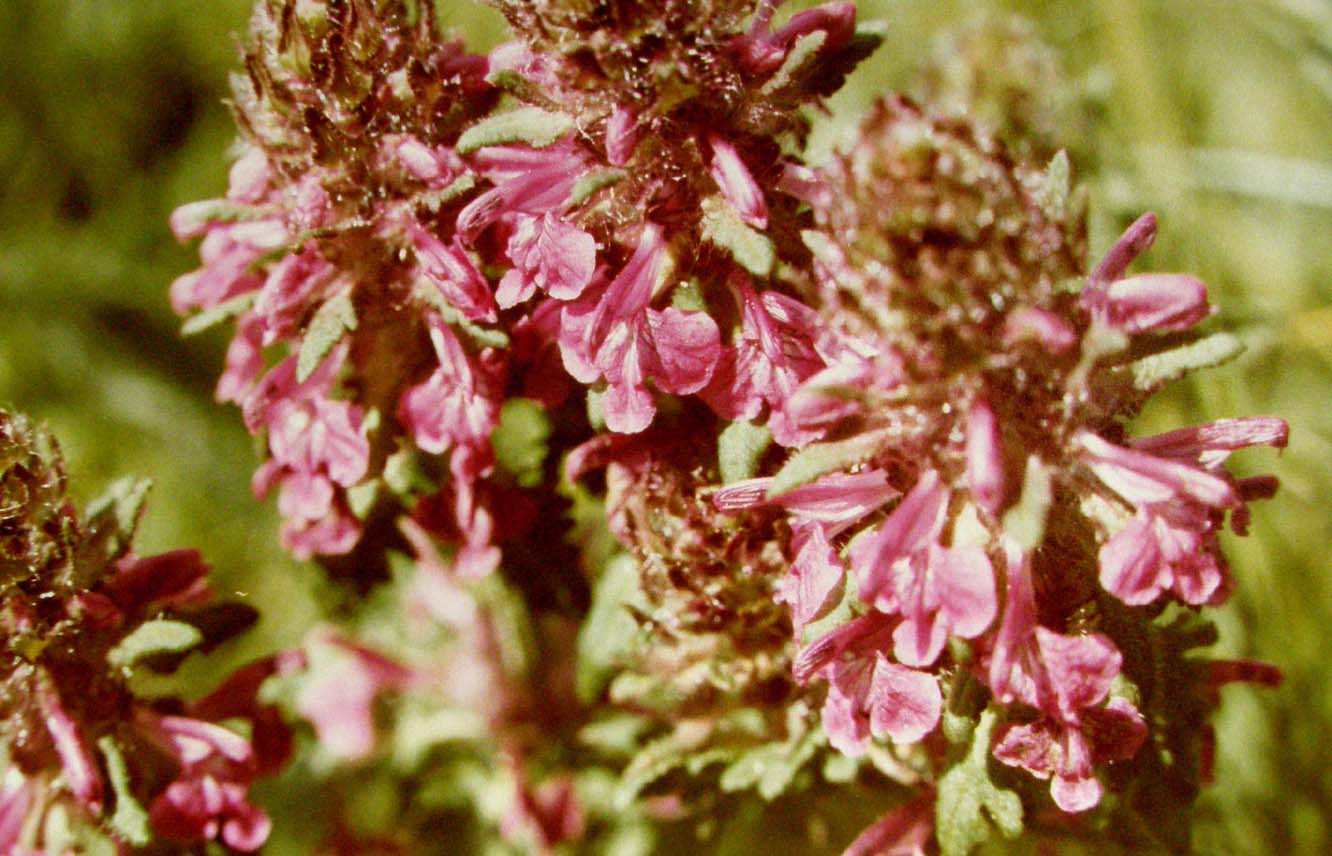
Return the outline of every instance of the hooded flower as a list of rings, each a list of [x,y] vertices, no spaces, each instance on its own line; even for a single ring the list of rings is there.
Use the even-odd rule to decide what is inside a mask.
[[[819,320],[814,312],[797,301],[772,290],[757,295],[749,283],[741,281],[737,289],[742,311],[742,324],[733,345],[722,349],[712,380],[700,395],[717,413],[727,419],[755,420],[766,404],[770,409],[768,425],[778,443],[791,446],[811,437],[795,427],[782,407],[801,382],[825,366],[815,348]]]
[[[426,321],[438,366],[425,381],[408,389],[399,401],[398,416],[421,450],[440,455],[452,446],[480,447],[488,444],[490,434],[497,422],[499,410],[493,368],[486,364],[486,353],[476,360],[468,356],[452,329],[437,314],[430,314]]]
[[[684,311],[671,307],[659,311],[650,307],[656,288],[665,276],[669,258],[660,227],[649,224],[644,228],[635,252],[620,273],[599,295],[588,296],[564,308],[559,341],[566,368],[582,384],[604,379],[608,386],[603,405],[607,427],[619,433],[637,433],[648,426],[657,410],[646,382],[650,379],[663,391],[679,395],[697,392],[708,383],[721,350],[716,323],[705,313]]]

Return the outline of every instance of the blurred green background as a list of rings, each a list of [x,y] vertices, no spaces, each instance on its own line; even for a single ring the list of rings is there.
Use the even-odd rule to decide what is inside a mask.
[[[1292,442],[1280,457],[1260,450],[1237,456],[1236,470],[1278,473],[1284,486],[1278,498],[1257,508],[1252,537],[1228,542],[1240,592],[1221,614],[1223,654],[1266,658],[1285,669],[1287,682],[1279,691],[1227,688],[1218,728],[1217,784],[1204,798],[1196,844],[1202,854],[1332,854],[1332,678],[1325,635],[1332,626],[1332,513],[1332,241],[1332,5],[1324,0],[1096,0],[1083,3],[881,0],[861,3],[862,16],[887,22],[886,44],[834,101],[835,115],[815,141],[825,152],[878,92],[909,87],[941,40],[981,13],[1020,12],[1030,18],[1069,83],[1048,109],[1092,189],[1094,254],[1103,249],[1127,219],[1148,208],[1161,216],[1161,234],[1145,265],[1203,275],[1221,312],[1211,325],[1237,332],[1249,346],[1241,360],[1178,386],[1140,417],[1143,432],[1241,414],[1281,414],[1292,424]],[[318,573],[284,557],[276,547],[277,516],[251,499],[248,482],[257,457],[236,413],[210,399],[226,339],[221,331],[183,340],[165,299],[169,282],[196,265],[195,247],[177,247],[165,225],[174,206],[223,192],[233,129],[224,101],[249,0],[3,0],[0,10],[0,401],[50,424],[65,443],[75,495],[85,499],[121,473],[146,474],[157,483],[140,543],[143,552],[197,544],[215,565],[218,589],[247,599],[265,613],[261,628],[221,656],[232,663],[298,640],[319,616]],[[444,20],[467,23],[474,46],[492,45],[501,32],[493,14],[470,3],[444,3]],[[217,659],[190,665],[200,679],[220,673]]]

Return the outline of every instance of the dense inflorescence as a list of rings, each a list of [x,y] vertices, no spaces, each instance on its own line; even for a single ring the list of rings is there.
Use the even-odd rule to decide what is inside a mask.
[[[256,663],[235,674],[212,694],[194,702],[136,694],[131,679],[140,671],[171,672],[192,649],[210,649],[249,624],[253,612],[237,605],[213,602],[205,564],[193,549],[143,558],[132,551],[132,541],[146,484],[123,481],[81,517],[67,498],[61,453],[49,434],[17,416],[0,411],[0,526],[4,534],[4,575],[0,582],[0,625],[7,643],[0,661],[0,736],[6,771],[0,802],[0,848],[6,853],[90,852],[104,829],[119,848],[145,847],[154,839],[184,846],[215,839],[238,851],[255,851],[269,835],[269,817],[249,800],[249,785],[284,765],[290,750],[290,735],[274,709],[257,700],[256,690],[265,677],[298,665],[289,655]],[[245,720],[248,735],[220,723]]]
[[[179,238],[202,237],[203,266],[172,284],[171,299],[191,330],[236,320],[217,397],[240,405],[247,429],[266,440],[255,493],[277,492],[285,546],[354,584],[345,629],[315,631],[304,649],[311,668],[277,682],[287,712],[313,725],[331,805],[365,782],[417,781],[378,825],[328,820],[327,852],[395,852],[444,819],[529,849],[606,845],[630,827],[664,826],[717,806],[716,793],[874,786],[889,810],[847,852],[968,852],[994,830],[1055,838],[1070,828],[1120,829],[1128,847],[1143,817],[1164,818],[1172,847],[1187,839],[1187,807],[1208,772],[1207,717],[1222,681],[1276,679],[1270,668],[1195,657],[1212,633],[1197,611],[1223,601],[1234,584],[1217,538],[1247,528],[1247,503],[1273,493],[1271,477],[1233,478],[1222,463],[1248,445],[1285,446],[1286,425],[1273,417],[1237,418],[1139,438],[1125,424],[1169,380],[1235,355],[1231,336],[1195,332],[1212,311],[1202,282],[1185,275],[1128,272],[1156,234],[1151,214],[1135,222],[1094,267],[1088,263],[1084,198],[1025,89],[990,118],[937,113],[897,95],[881,99],[845,150],[820,167],[803,159],[814,112],[879,40],[847,3],[829,3],[774,24],[777,2],[496,2],[516,37],[480,57],[436,32],[429,3],[259,1],[233,89],[242,145],[226,198],[182,207],[171,222]],[[1010,57],[1053,77],[1050,56],[1029,43]]]

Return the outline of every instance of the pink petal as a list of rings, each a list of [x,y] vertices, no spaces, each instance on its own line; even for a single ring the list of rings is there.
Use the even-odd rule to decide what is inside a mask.
[[[1035,632],[1037,643],[1058,708],[1047,712],[1060,717],[1063,722],[1074,724],[1079,723],[1081,711],[1100,703],[1106,696],[1114,679],[1120,672],[1123,657],[1108,638],[1099,634],[1072,636],[1056,633],[1038,625]]]
[[[845,577],[845,569],[821,526],[816,525],[800,528],[793,539],[797,554],[790,570],[779,586],[775,599],[789,605],[797,639],[805,625],[826,613],[834,605],[833,595],[840,587]]]
[[[469,320],[492,321],[496,319],[496,308],[489,285],[464,250],[457,237],[450,246],[445,244],[424,228],[414,224],[409,229],[417,260],[424,275],[440,292],[448,302]]]
[[[942,698],[937,679],[932,675],[893,663],[881,654],[876,654],[869,700],[872,733],[877,737],[887,736],[897,743],[914,743],[933,731],[941,716]]]
[[[657,384],[665,391],[681,395],[696,392],[706,385],[720,354],[719,332],[713,319],[704,312],[685,312],[672,307],[659,311],[648,309],[647,322],[652,350],[650,371]]]
[[[520,215],[505,252],[527,281],[551,296],[561,300],[571,300],[578,297],[592,280],[596,264],[596,241],[591,235],[550,212],[538,217]]]
[[[894,611],[889,604],[892,598],[893,587],[892,568],[897,561],[924,547],[937,536],[943,524],[949,493],[933,469],[925,472],[884,522],[866,535],[862,535],[851,544],[849,558],[858,578],[861,601],[877,605],[880,599],[884,599],[885,611]]]
[[[1102,482],[1134,504],[1167,502],[1183,496],[1210,507],[1223,508],[1235,505],[1239,500],[1232,486],[1226,481],[1197,468],[1147,453],[1117,446],[1088,431],[1081,431],[1074,438],[1074,444],[1081,447],[1085,454],[1084,461]]]
[[[1074,329],[1060,316],[1047,310],[1033,307],[1022,307],[1009,314],[1005,319],[1003,337],[1005,345],[1011,346],[1019,342],[1030,340],[1039,344],[1049,352],[1056,355],[1066,353],[1077,343],[1078,337]]]
[[[968,413],[966,441],[966,476],[968,486],[977,504],[988,513],[996,515],[1005,497],[1005,475],[1000,436],[993,411],[984,399],[978,399]]]
[[[1180,274],[1142,274],[1112,282],[1106,290],[1104,302],[1097,307],[1096,313],[1112,327],[1125,333],[1182,331],[1188,329],[1211,313],[1205,284],[1193,277]]]
[[[714,154],[708,171],[729,204],[744,222],[757,229],[766,229],[768,221],[768,209],[762,192],[734,146],[719,137],[715,136],[708,138]]]
[[[993,569],[985,551],[977,547],[956,547],[941,550],[932,554],[930,570],[942,613],[948,617],[952,633],[963,638],[975,638],[984,632],[994,620],[997,610]]]
[[[640,136],[637,126],[637,119],[633,112],[625,107],[619,106],[607,120],[605,136],[605,145],[607,160],[612,166],[623,166],[628,163]]]
[[[1122,277],[1131,262],[1148,249],[1154,241],[1157,227],[1157,221],[1155,215],[1149,212],[1139,217],[1123,234],[1110,249],[1098,266],[1088,278],[1088,288],[1102,287]]]
[[[1285,421],[1276,417],[1249,417],[1226,419],[1180,429],[1149,437],[1132,440],[1132,447],[1137,450],[1194,464],[1210,469],[1219,466],[1233,451],[1257,445],[1285,448],[1288,440],[1289,428]]]
[[[927,843],[933,839],[934,825],[934,794],[924,793],[913,800],[889,811],[858,835],[841,856],[924,856]]]

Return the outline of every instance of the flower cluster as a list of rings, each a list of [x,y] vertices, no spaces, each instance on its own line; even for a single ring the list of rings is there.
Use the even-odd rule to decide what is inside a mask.
[[[1010,162],[993,143],[900,100],[884,102],[867,121],[858,144],[821,173],[828,190],[813,204],[817,229],[807,235],[820,274],[813,304],[846,341],[841,356],[805,381],[784,403],[794,425],[823,437],[798,451],[776,476],[727,486],[715,495],[721,508],[776,504],[789,513],[795,558],[785,590],[798,629],[833,609],[842,586],[853,580],[854,615],[802,644],[796,678],[823,677],[829,687],[822,717],[831,742],[844,752],[862,753],[873,736],[914,743],[938,726],[945,701],[937,676],[962,670],[980,682],[1009,719],[996,738],[995,758],[1051,782],[1053,801],[1067,813],[1090,810],[1103,796],[1096,768],[1135,756],[1147,738],[1147,723],[1126,687],[1150,679],[1146,663],[1128,671],[1119,645],[1145,631],[1167,601],[1194,608],[1223,601],[1232,584],[1216,538],[1226,523],[1244,532],[1247,501],[1272,495],[1271,477],[1233,478],[1220,466],[1233,451],[1254,445],[1285,446],[1285,422],[1269,417],[1231,419],[1144,438],[1128,438],[1122,424],[1167,377],[1229,347],[1225,336],[1183,344],[1179,337],[1211,313],[1202,282],[1181,274],[1129,274],[1128,267],[1153,241],[1156,220],[1149,214],[1136,221],[1083,280],[1081,223],[1059,158],[1045,174]]]
[[[776,797],[818,753],[855,765],[860,758],[923,795],[870,827],[848,852],[917,851],[932,834],[946,854],[965,854],[987,828],[979,807],[956,811],[959,792],[989,794],[987,810],[1004,832],[1019,830],[1023,804],[1078,815],[1106,802],[1151,800],[1139,786],[1168,767],[1194,781],[1205,771],[1205,718],[1228,671],[1183,656],[1207,636],[1180,617],[1224,600],[1233,585],[1217,535],[1247,527],[1246,503],[1273,493],[1273,478],[1233,478],[1221,465],[1237,449],[1286,444],[1281,419],[1244,417],[1135,439],[1124,425],[1167,380],[1233,355],[1233,339],[1194,332],[1211,311],[1202,282],[1184,275],[1128,272],[1155,236],[1152,216],[1138,220],[1089,272],[1082,201],[1062,153],[1041,170],[1021,158],[1049,141],[1009,149],[964,118],[939,118],[900,96],[881,100],[847,151],[817,169],[803,160],[810,112],[879,41],[847,3],[828,3],[773,24],[778,3],[729,0],[495,2],[516,36],[482,57],[437,34],[429,3],[258,0],[234,94],[243,143],[226,198],[184,206],[171,219],[178,238],[201,238],[202,267],[172,284],[172,303],[192,330],[235,319],[217,399],[239,404],[247,428],[266,441],[255,494],[277,493],[286,547],[354,580],[359,595],[380,584],[402,597],[363,600],[354,633],[318,631],[305,647],[310,669],[291,681],[287,710],[310,722],[327,759],[368,777],[386,754],[415,775],[475,781],[458,760],[384,744],[384,722],[426,722],[490,754],[509,798],[486,818],[502,837],[539,851],[602,834],[612,822],[686,816],[686,791],[639,796],[670,771],[725,764],[719,785]],[[334,823],[329,852],[390,852],[402,830],[368,834]],[[623,769],[611,807],[592,799],[603,764]],[[176,719],[147,714],[134,718],[169,749]],[[180,802],[206,775],[181,754]],[[184,829],[192,816],[159,810],[161,828]],[[399,555],[415,555],[415,575],[400,574]]]
[[[121,848],[142,847],[154,839],[188,845],[214,839],[244,853],[259,849],[269,834],[269,817],[249,800],[250,783],[281,768],[290,752],[290,737],[275,710],[257,700],[258,684],[270,675],[297,665],[281,657],[247,666],[206,697],[194,702],[136,696],[129,680],[138,669],[171,672],[190,650],[213,648],[254,619],[248,610],[213,601],[205,564],[193,549],[144,558],[133,552],[131,542],[146,484],[125,481],[81,518],[66,497],[62,457],[52,438],[20,417],[0,411],[0,529],[3,533],[0,620],[7,646],[0,663],[0,705],[6,773],[0,804],[0,851],[17,854],[69,852],[101,825]],[[224,720],[248,720],[248,738],[220,723]]]

